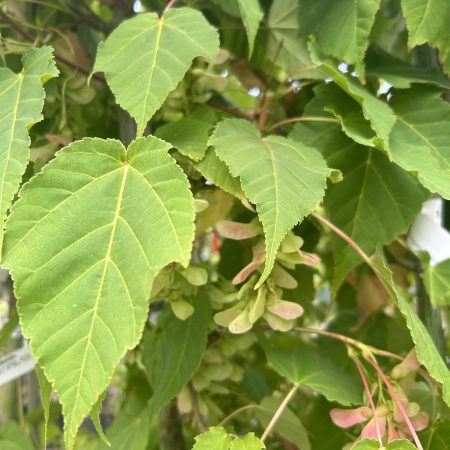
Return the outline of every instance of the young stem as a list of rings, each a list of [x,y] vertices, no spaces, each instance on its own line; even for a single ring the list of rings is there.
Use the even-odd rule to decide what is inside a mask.
[[[288,404],[293,397],[300,385],[295,384],[288,393],[284,399],[279,406],[263,433],[261,437],[261,441],[264,442],[271,432],[279,419],[286,408]]]
[[[251,405],[246,405],[237,409],[224,418],[219,424],[220,425],[217,426],[222,427],[232,419],[236,416],[243,412],[247,410],[258,409],[263,409],[260,405],[254,404],[249,404]]]
[[[198,423],[200,431],[202,432],[206,431],[207,427],[207,425],[204,418],[202,413],[201,413],[198,401],[197,393],[194,388],[191,382],[189,382],[187,386],[190,394],[192,405],[193,411]]]
[[[374,268],[374,265],[370,258],[361,248],[358,244],[354,241],[344,232],[327,219],[316,213],[312,211],[311,215],[318,220],[324,224],[334,232],[338,235],[352,247],[363,259],[371,268]]]
[[[393,302],[398,303],[398,298],[394,286],[390,279],[386,276],[382,269],[375,263],[369,257],[356,242],[351,239],[347,234],[331,222],[325,218],[316,213],[312,212],[311,215],[324,224],[328,227],[350,245],[361,257],[369,266],[373,271],[381,282],[391,298]]]
[[[370,404],[373,414],[377,435],[377,439],[382,447],[382,438],[380,426],[374,401],[362,366],[356,356],[352,356],[351,358],[355,365],[360,375]]]
[[[209,100],[207,104],[216,109],[223,111],[240,118],[246,119],[250,121],[254,121],[254,117],[241,111],[237,108],[232,105],[225,105]]]
[[[278,59],[282,46],[282,40],[277,49],[273,59],[273,64],[270,72],[268,77],[266,81],[266,86],[263,92],[260,100],[258,106],[259,114],[258,119],[256,122],[259,130],[262,131],[265,127],[272,99],[267,97],[269,86],[274,77],[275,71],[275,65]]]
[[[400,411],[407,425],[416,445],[419,450],[424,450],[422,445],[414,428],[411,422],[408,414],[396,393],[390,382],[382,370],[376,362],[368,359],[368,362],[372,365],[379,375],[383,381],[387,388],[392,399]]]
[[[177,1],[175,0],[170,0],[167,4],[164,10],[164,12],[168,11],[174,4]]]
[[[336,226],[331,222],[325,218],[316,213],[312,212],[311,215],[324,224],[344,240],[358,253],[374,272],[382,283],[385,288],[388,292],[393,301],[396,302],[397,300],[396,294],[389,282],[387,282],[383,275],[377,266],[370,258],[361,248],[358,244],[351,239],[348,235]],[[429,381],[436,382],[430,378],[429,375],[422,371],[420,371],[421,375]],[[389,356],[386,353],[385,356]]]
[[[377,348],[366,344],[362,342],[347,336],[333,332],[317,329],[301,327],[296,327],[295,330],[301,332],[312,334],[316,334],[324,336],[333,339],[337,340],[347,345],[353,346],[357,348],[365,354],[372,355],[372,354],[393,359],[396,360],[401,361],[405,358],[395,353]],[[435,380],[431,377],[428,373],[421,369],[419,369],[418,372],[427,382],[432,384],[436,384]]]
[[[306,333],[322,335],[342,342],[347,345],[352,345],[363,351],[365,350],[377,355],[391,358],[397,360],[402,361],[403,357],[394,353],[376,348],[365,344],[362,342],[347,336],[333,332],[322,330],[310,328],[300,327],[296,327],[295,330]]]
[[[338,120],[330,117],[318,116],[300,116],[302,117],[297,117],[286,119],[276,123],[269,128],[269,132],[281,126],[292,123],[301,122],[311,121],[312,122],[325,122],[338,123]]]

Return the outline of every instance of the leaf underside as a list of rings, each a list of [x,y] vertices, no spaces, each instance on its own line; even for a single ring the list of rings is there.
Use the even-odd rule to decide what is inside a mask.
[[[97,54],[94,71],[104,71],[110,87],[116,98],[116,102],[129,112],[137,123],[137,136],[142,136],[148,121],[161,106],[171,91],[175,89],[191,65],[193,59],[200,56],[208,58],[211,64],[219,50],[218,33],[206,20],[200,12],[189,8],[175,8],[169,10],[160,18],[154,13],[140,14],[133,18],[122,22],[100,46]]]
[[[261,285],[271,272],[279,246],[287,233],[319,204],[324,194],[327,178],[330,172],[321,156],[316,150],[284,137],[272,136],[262,138],[253,124],[245,120],[235,119],[228,119],[220,122],[209,141],[215,148],[217,156],[228,165],[232,176],[240,178],[242,187],[248,198],[255,205],[265,233],[266,243],[266,261],[264,271],[256,286]]]
[[[119,141],[85,138],[60,151],[55,159],[24,187],[8,221],[4,251],[4,263],[12,272],[23,334],[30,339],[32,351],[58,395],[64,413],[66,446],[70,449],[79,426],[108,385],[115,367],[126,351],[138,344],[147,315],[148,301],[153,278],[162,267],[174,260],[188,266],[194,230],[193,199],[185,176],[167,152],[170,145],[153,137],[135,140],[126,151]]]
[[[8,210],[19,187],[23,174],[28,163],[30,139],[28,133],[29,127],[43,118],[41,114],[44,102],[45,93],[42,84],[48,79],[58,75],[58,71],[53,60],[51,47],[45,46],[38,49],[33,47],[27,51],[22,60],[24,69],[18,75],[7,68],[0,68],[0,256],[2,251],[4,224]]]

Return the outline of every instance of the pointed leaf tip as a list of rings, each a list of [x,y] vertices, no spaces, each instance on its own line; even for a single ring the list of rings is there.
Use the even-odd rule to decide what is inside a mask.
[[[216,155],[229,167],[232,176],[240,178],[242,187],[249,200],[256,205],[257,212],[265,234],[266,246],[266,262],[264,271],[254,289],[259,288],[271,273],[279,246],[288,232],[307,215],[318,206],[325,192],[326,180],[331,172],[320,154],[314,149],[303,145],[291,139],[278,136],[270,136],[262,138],[254,125],[248,121],[240,119],[226,119],[218,124],[208,143],[215,147]]]
[[[121,23],[99,47],[93,72],[104,71],[107,81],[118,102],[137,121],[137,136],[142,136],[148,121],[161,106],[171,91],[175,89],[191,65],[194,58],[202,56],[208,58],[211,65],[219,50],[219,40],[217,31],[207,21],[199,11],[184,7],[171,9],[165,12],[161,18],[154,13],[140,14]]]

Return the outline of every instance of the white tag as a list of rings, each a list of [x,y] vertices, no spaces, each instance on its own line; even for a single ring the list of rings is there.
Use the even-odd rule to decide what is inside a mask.
[[[0,357],[0,385],[7,383],[33,370],[36,363],[28,347],[23,347]]]
[[[422,209],[420,214],[422,214],[428,217],[432,220],[437,224],[441,226],[443,218],[443,199],[438,197],[436,198],[432,198],[423,203]]]
[[[408,237],[408,244],[414,252],[425,251],[429,253],[431,266],[450,258],[450,234],[446,229],[441,226],[442,208],[442,204],[441,199],[432,199],[424,203],[421,213],[417,216],[412,225]]]

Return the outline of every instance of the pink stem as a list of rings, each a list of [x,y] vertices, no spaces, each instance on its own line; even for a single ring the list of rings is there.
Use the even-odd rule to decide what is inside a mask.
[[[377,433],[377,439],[382,447],[382,439],[380,426],[374,402],[367,380],[363,369],[359,361],[356,357],[351,357],[360,374],[365,390],[367,394],[370,405],[373,412],[374,422],[375,420],[375,425]]]
[[[356,242],[351,239],[348,235],[335,225],[331,222],[322,216],[316,213],[312,212],[311,215],[318,220],[324,224],[338,235],[352,247],[363,259],[370,267],[373,267],[373,263],[369,257]]]
[[[177,0],[170,0],[167,4],[164,10],[164,12],[165,12],[171,8],[176,1]]]
[[[415,443],[419,450],[424,450],[422,445],[412,424],[406,410],[405,409],[388,379],[384,373],[381,369],[375,362],[368,360],[368,361],[375,369],[381,377],[389,392],[389,393],[399,409],[406,423],[413,438]]]

